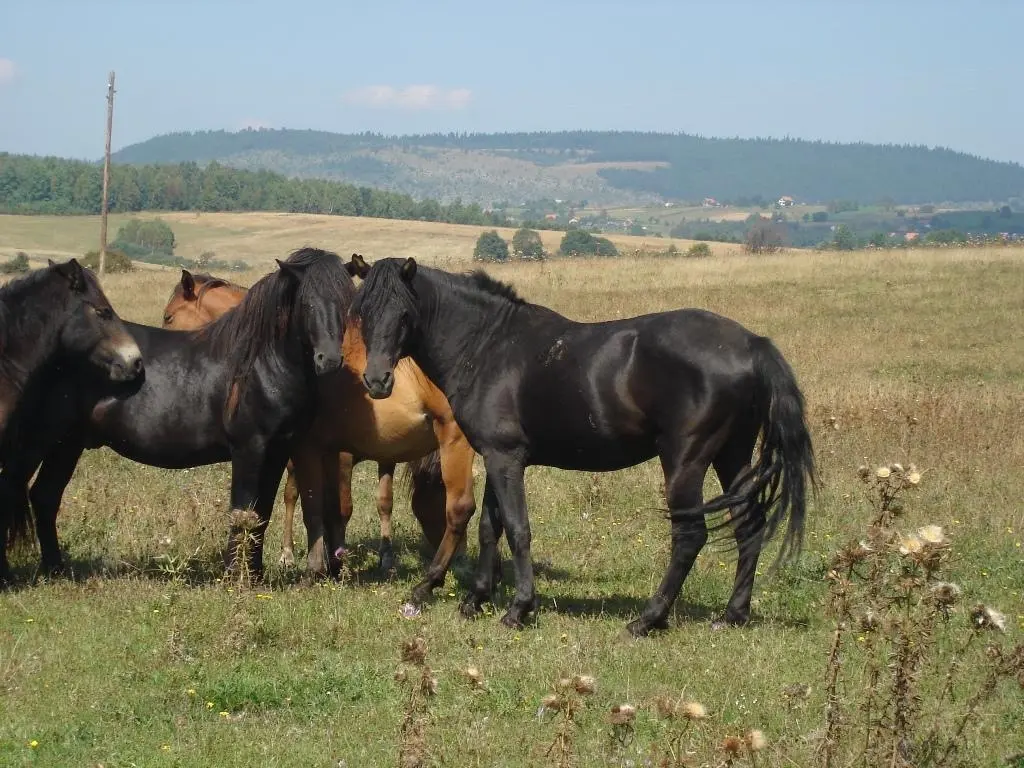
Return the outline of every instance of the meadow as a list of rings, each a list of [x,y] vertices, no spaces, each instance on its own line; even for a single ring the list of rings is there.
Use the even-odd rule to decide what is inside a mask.
[[[761,258],[721,252],[716,259],[620,259],[507,265],[488,270],[531,299],[579,320],[598,320],[692,305],[725,314],[772,338],[796,370],[819,460],[821,491],[811,500],[805,548],[798,564],[770,574],[775,544],[765,551],[755,589],[751,626],[713,632],[709,621],[724,609],[732,584],[734,555],[708,546],[684,586],[669,629],[638,642],[622,636],[623,625],[637,614],[659,581],[669,552],[668,525],[664,519],[660,470],[654,462],[604,476],[531,467],[527,475],[538,589],[543,603],[535,624],[511,633],[497,623],[510,596],[510,565],[494,612],[472,623],[457,617],[476,552],[476,521],[471,525],[469,550],[434,602],[417,617],[405,618],[400,609],[423,566],[419,533],[401,488],[394,509],[398,571],[391,579],[376,573],[373,464],[360,464],[350,542],[357,544],[349,570],[336,582],[313,583],[277,566],[280,502],[268,536],[269,583],[251,589],[221,579],[220,552],[226,538],[228,472],[225,465],[177,472],[138,467],[106,449],[87,452],[64,498],[59,528],[74,578],[36,579],[33,549],[22,549],[14,557],[18,582],[0,595],[0,765],[84,766],[750,765],[751,755],[733,759],[719,749],[723,738],[763,730],[767,744],[756,765],[819,766],[826,698],[824,681],[834,625],[827,575],[837,549],[863,536],[872,512],[856,470],[862,463],[915,462],[923,477],[898,524],[908,531],[927,524],[943,525],[953,544],[946,576],[961,586],[964,606],[985,601],[1008,614],[1007,642],[1019,642],[1024,629],[1024,266],[1020,249],[916,250],[911,252],[786,253]],[[350,219],[342,233],[330,231],[328,217],[280,217],[265,214],[169,217],[182,243],[205,226],[219,258],[277,257],[304,243],[361,253],[371,260],[396,253],[457,270],[468,267],[473,234],[456,227]],[[962,766],[1004,766],[1009,756],[1024,752],[1024,709],[1016,682],[1001,683],[964,731],[957,755]],[[178,273],[163,269],[110,276],[104,282],[114,306],[125,319],[156,324]],[[27,247],[30,223],[39,248],[47,236],[55,251],[81,252],[80,241],[35,223],[0,222],[0,248]],[[596,692],[580,697],[572,718],[539,710],[555,682],[564,676],[593,675]],[[681,742],[674,722],[658,718],[659,696],[701,701],[710,717],[694,723]],[[839,688],[840,700],[853,700],[868,684],[868,670],[850,653]],[[977,645],[964,658],[960,705],[982,679],[983,649]],[[402,644],[421,636],[426,646],[427,694],[420,692],[416,663],[402,662]],[[608,719],[612,707],[626,702],[638,708],[627,734]],[[926,700],[942,685],[942,669],[921,682]],[[956,712],[934,714],[938,726],[946,727]],[[678,744],[686,744],[678,762],[666,762]],[[852,764],[858,753],[851,747],[838,765]],[[263,269],[236,278],[251,283]]]

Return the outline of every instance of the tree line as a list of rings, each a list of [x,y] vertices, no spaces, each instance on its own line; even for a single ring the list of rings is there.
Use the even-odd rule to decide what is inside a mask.
[[[505,216],[484,211],[478,204],[458,201],[445,205],[433,200],[417,201],[408,195],[318,179],[295,179],[267,171],[238,170],[213,161],[204,167],[192,161],[168,165],[112,165],[109,194],[111,212],[164,211],[273,211],[328,214],[431,221],[461,224],[505,226]],[[0,153],[0,213],[45,214],[99,214],[102,201],[102,168],[96,164],[68,159]]]

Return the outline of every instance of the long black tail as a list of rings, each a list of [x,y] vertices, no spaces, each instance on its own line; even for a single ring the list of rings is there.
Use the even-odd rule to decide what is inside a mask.
[[[769,540],[788,516],[788,525],[776,564],[780,564],[797,556],[802,546],[806,512],[807,493],[817,485],[813,447],[804,414],[804,400],[791,368],[770,339],[756,336],[751,343],[758,386],[756,405],[760,428],[761,444],[759,457],[748,472],[738,478],[726,492],[702,505],[699,511],[705,514],[730,508],[744,511],[739,514],[763,513],[765,517],[764,538]]]
[[[434,485],[443,484],[441,471],[440,454],[437,449],[421,458],[407,463],[403,465],[400,476],[400,481],[405,488],[410,494],[416,485]]]

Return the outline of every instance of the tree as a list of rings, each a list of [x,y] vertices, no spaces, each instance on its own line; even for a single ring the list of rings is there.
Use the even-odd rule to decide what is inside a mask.
[[[508,260],[509,256],[509,250],[508,243],[498,234],[496,230],[490,230],[482,233],[478,239],[474,251],[474,259],[480,261],[504,262]]]
[[[832,247],[836,250],[855,250],[858,246],[858,240],[856,236],[849,227],[844,224],[840,224],[835,229],[833,234]]]
[[[526,227],[522,227],[517,230],[512,239],[512,254],[514,258],[525,260],[542,260],[544,257],[544,250],[542,241],[538,232]]]
[[[759,217],[758,221],[751,226],[747,234],[745,248],[749,253],[758,254],[769,254],[777,252],[783,247],[784,239],[782,230],[773,222]]]
[[[693,244],[686,250],[686,257],[697,258],[711,257],[712,253],[710,246],[705,242],[698,242]]]
[[[819,223],[828,221],[828,211],[816,211],[811,216],[811,220],[814,222],[819,222]]]

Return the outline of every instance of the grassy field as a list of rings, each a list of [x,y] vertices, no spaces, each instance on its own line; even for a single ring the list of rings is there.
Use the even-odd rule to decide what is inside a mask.
[[[222,261],[242,260],[254,266],[272,265],[272,259],[303,245],[312,244],[347,253],[357,250],[370,259],[399,255],[413,255],[439,265],[455,265],[470,259],[477,239],[485,227],[339,216],[275,213],[154,213],[169,223],[177,237],[176,255],[193,259],[210,250]],[[37,257],[78,256],[99,246],[99,217],[35,216],[0,215],[0,258],[8,258],[19,249]],[[608,236],[624,254],[638,250],[662,251],[672,244],[684,252],[694,241],[664,238],[612,235]],[[547,251],[556,252],[564,232],[542,231],[540,235]],[[110,240],[131,215],[112,215],[108,224]],[[739,251],[738,245],[711,243],[711,247],[716,256]],[[514,233],[514,229],[498,229],[508,241]]]
[[[404,492],[396,501],[397,577],[383,581],[372,571],[377,535],[372,464],[357,468],[354,569],[341,583],[313,584],[273,566],[267,586],[251,591],[219,581],[218,557],[225,538],[227,470],[221,466],[172,473],[133,465],[105,449],[87,454],[66,494],[59,524],[76,578],[33,582],[34,551],[16,554],[19,582],[0,597],[0,765],[85,766],[674,765],[662,760],[681,726],[656,718],[650,703],[663,695],[700,700],[712,714],[686,732],[689,765],[724,765],[720,740],[758,727],[768,740],[757,765],[818,766],[826,700],[823,683],[833,627],[828,608],[827,564],[843,542],[862,537],[871,513],[855,471],[861,462],[917,462],[925,479],[907,501],[905,530],[929,523],[945,526],[954,545],[947,576],[963,587],[965,605],[984,600],[1008,613],[1008,642],[1019,642],[1024,626],[1024,473],[1024,344],[1024,268],[1019,250],[977,249],[883,253],[798,253],[761,258],[733,256],[702,260],[633,259],[544,263],[493,268],[529,298],[586,321],[686,306],[713,309],[773,338],[790,361],[805,392],[821,473],[821,491],[810,507],[805,551],[798,565],[770,576],[768,550],[756,585],[752,626],[714,633],[708,625],[729,597],[734,561],[729,553],[706,549],[685,586],[668,631],[636,643],[620,636],[661,579],[669,548],[659,471],[654,463],[606,476],[532,468],[527,477],[541,608],[536,624],[519,633],[504,630],[494,614],[467,624],[456,611],[476,551],[474,522],[468,558],[421,616],[407,620],[398,612],[421,568],[417,533]],[[212,248],[222,257],[261,260],[307,242],[378,257],[394,251],[453,268],[467,267],[475,229],[417,224],[262,215],[172,217],[184,249]],[[1024,749],[1024,710],[1016,683],[999,685],[964,733],[960,765],[995,766]],[[54,220],[0,220],[0,248],[37,246],[77,253],[91,237],[88,220]],[[107,278],[107,292],[123,317],[155,324],[176,275],[148,272]],[[438,694],[420,702],[394,676],[401,663],[400,645],[418,635],[425,639]],[[592,674],[598,683],[568,726],[563,716],[537,715],[556,678]],[[956,703],[929,715],[946,733],[983,676],[981,643],[964,656]],[[854,702],[868,683],[867,670],[852,651],[844,660],[839,699]],[[607,713],[623,701],[638,707],[633,731],[623,743],[613,737]],[[928,713],[944,676],[942,668],[924,670],[921,684]],[[793,684],[810,684],[808,700],[788,704],[782,691]],[[402,743],[422,752],[422,761],[398,762]],[[272,522],[267,561],[276,560],[280,528]],[[559,745],[570,746],[576,763],[559,762]],[[849,744],[839,764],[850,765],[857,749]],[[964,627],[963,609],[953,611],[951,627]],[[479,687],[464,672],[471,666],[483,677]],[[507,575],[497,612],[510,597]]]

